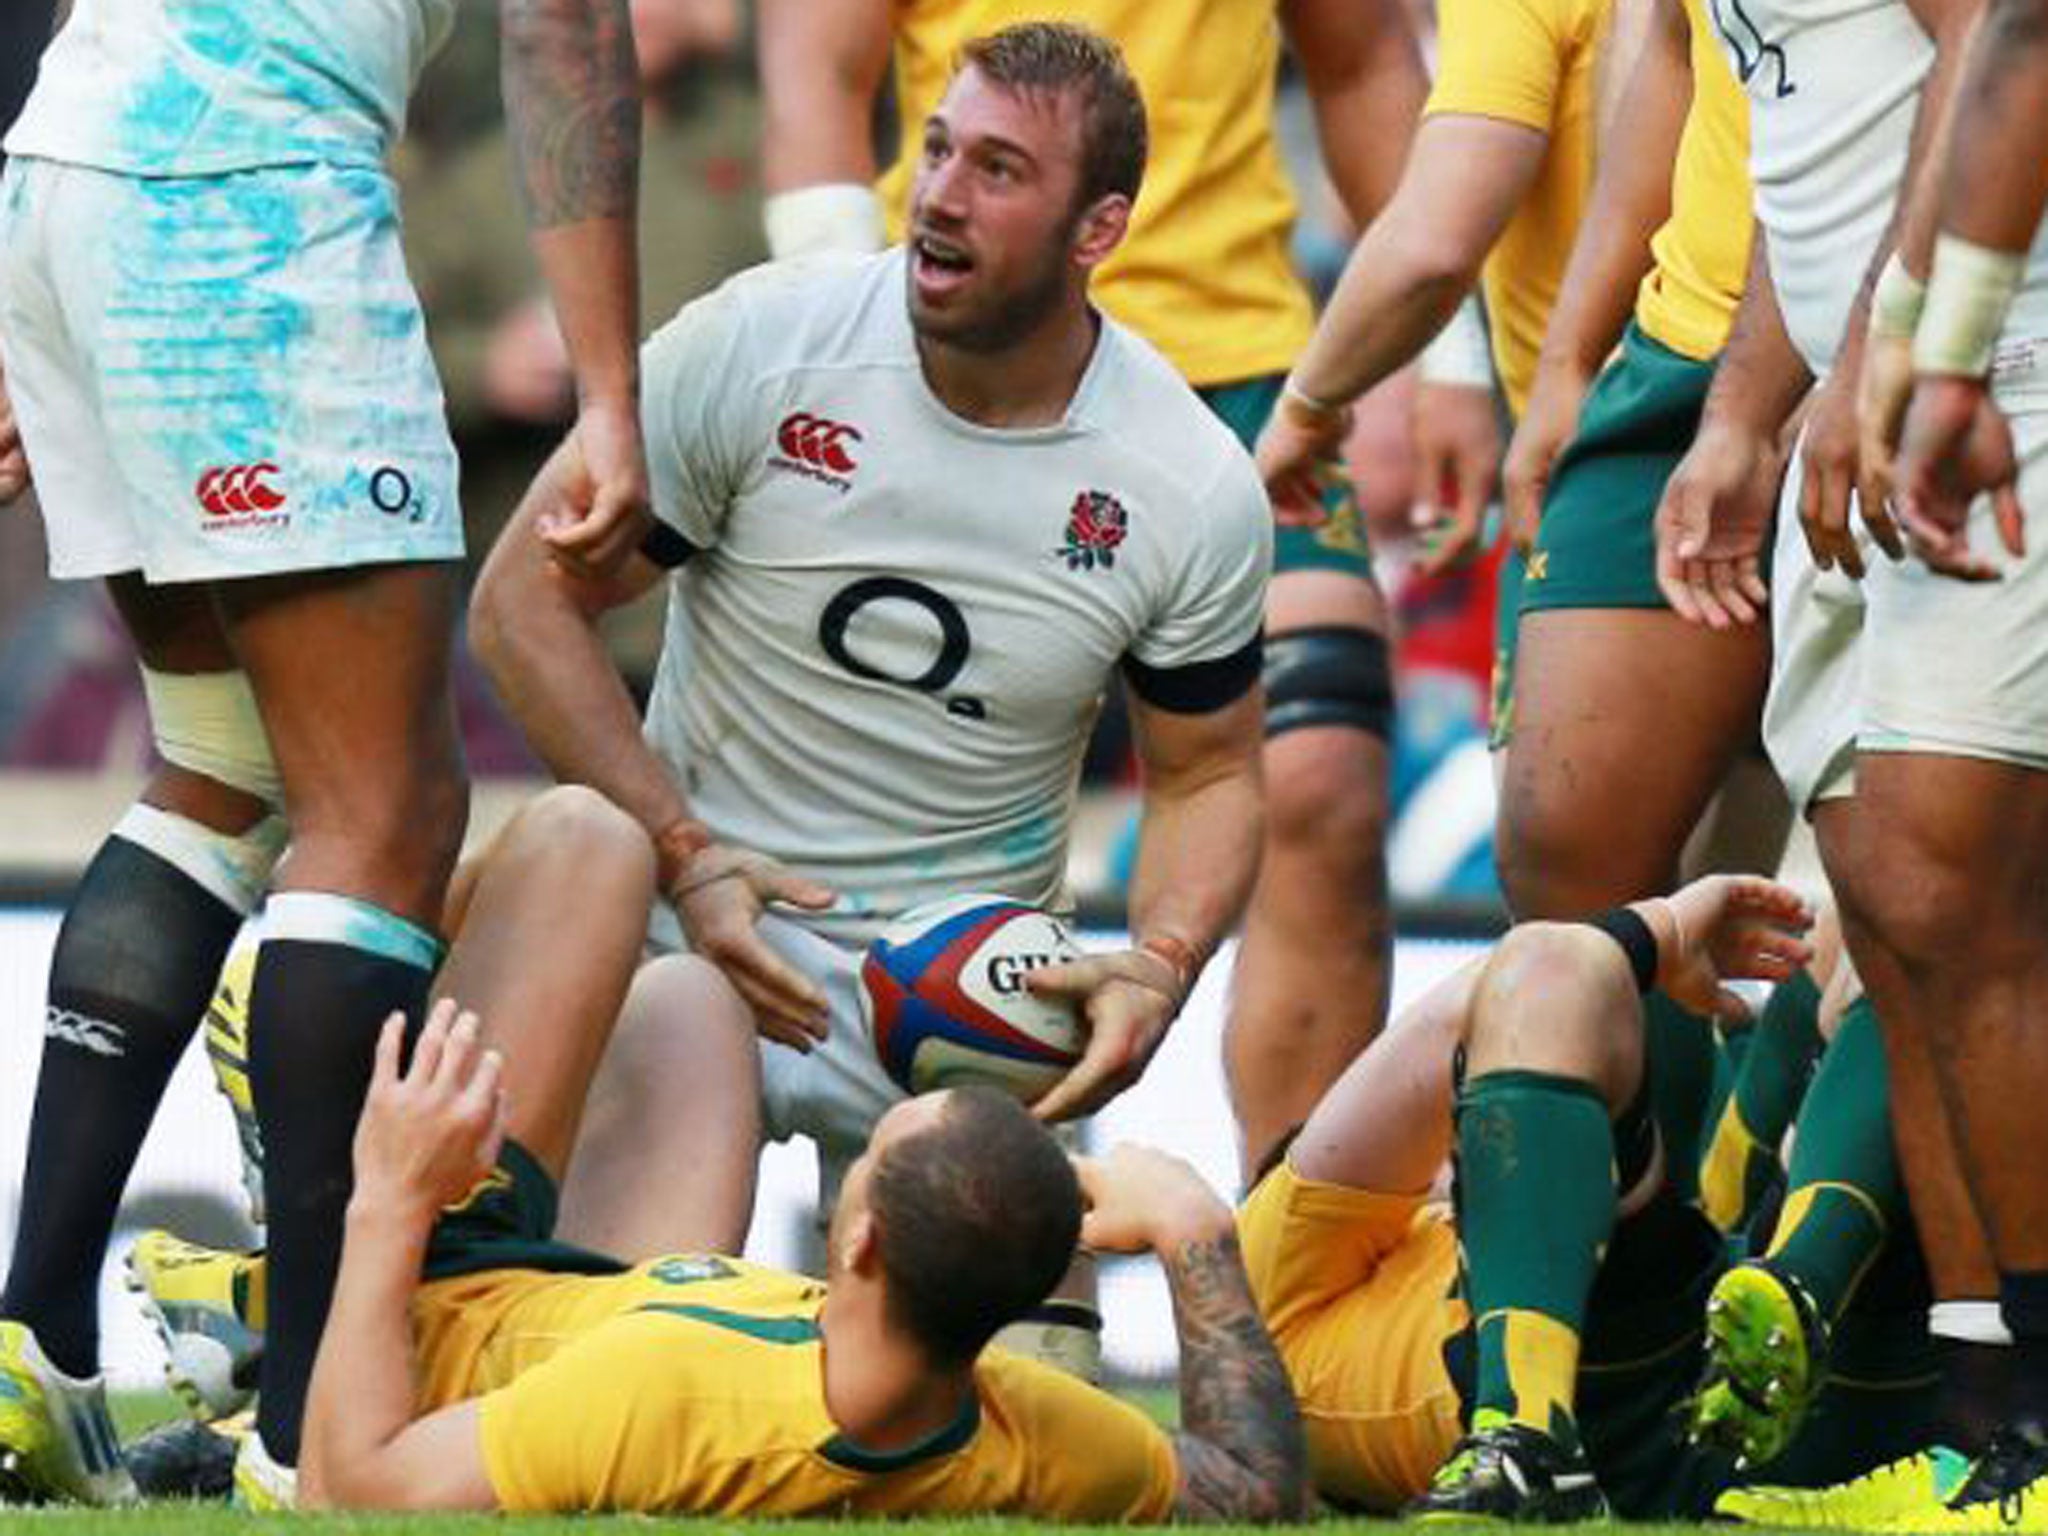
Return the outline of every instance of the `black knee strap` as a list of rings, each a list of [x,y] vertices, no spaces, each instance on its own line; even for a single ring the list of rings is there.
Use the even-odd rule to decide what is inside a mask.
[[[1385,740],[1391,737],[1394,703],[1388,646],[1384,636],[1354,625],[1327,625],[1288,630],[1267,639],[1263,675],[1266,692],[1266,733],[1269,738],[1297,728],[1335,726],[1364,730]]]

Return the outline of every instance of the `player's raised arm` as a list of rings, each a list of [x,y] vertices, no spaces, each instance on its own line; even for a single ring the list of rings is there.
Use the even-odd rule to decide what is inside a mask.
[[[520,191],[575,375],[579,407],[577,429],[588,470],[586,497],[540,531],[559,560],[591,569],[609,569],[628,556],[646,527],[649,489],[638,414],[639,344],[637,221],[641,102],[628,0],[501,0],[504,96]]]
[[[1342,278],[1258,445],[1258,463],[1269,489],[1285,505],[1306,495],[1303,478],[1318,457],[1333,450],[1343,430],[1343,411],[1352,401],[1417,355],[1447,322],[1476,280],[1480,266],[1541,167],[1548,135],[1522,125],[1473,115],[1445,114],[1427,119],[1418,131],[1403,175],[1386,207],[1353,249]]]
[[[1082,1240],[1092,1247],[1117,1252],[1153,1251],[1168,1277],[1180,1347],[1181,1432],[1174,1438],[1180,1473],[1174,1515],[1187,1520],[1246,1521],[1304,1519],[1310,1502],[1305,1441],[1291,1383],[1253,1300],[1230,1211],[1189,1165],[1159,1151],[1124,1144],[1104,1158],[1076,1160],[1088,1209]]]
[[[340,1271],[308,1394],[299,1490],[303,1507],[491,1509],[497,1502],[485,1469],[473,1401],[415,1419],[411,1311],[429,1236],[443,1207],[463,1197],[493,1166],[505,1133],[506,1111],[498,1052],[483,1047],[478,1019],[444,999],[429,1016],[407,1069],[399,1068],[403,1020],[394,1014],[382,1032],[353,1154],[355,1185],[347,1210]]]
[[[873,108],[888,67],[892,32],[890,0],[761,0],[758,10],[758,52],[765,111],[762,135],[763,217],[771,253],[780,258],[831,250],[878,250],[884,239],[881,201],[872,186],[877,171],[872,144]]]

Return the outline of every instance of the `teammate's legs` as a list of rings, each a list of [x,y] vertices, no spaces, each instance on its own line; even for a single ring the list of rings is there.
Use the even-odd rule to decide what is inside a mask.
[[[1884,879],[1871,882],[1861,906],[1873,938],[1898,964],[1889,977],[1896,1003],[1867,978],[1887,1018],[1917,1037],[1933,1061],[1972,1202],[1983,1221],[1997,1266],[2004,1320],[2015,1339],[2007,1414],[2048,1436],[2048,1176],[2048,1129],[2038,1104],[2048,1071],[2048,905],[2038,874],[2048,850],[2048,774],[2007,763],[1921,753],[1865,753],[1859,758],[1859,795],[1884,842]]]
[[[1769,636],[1754,626],[1716,635],[1656,609],[1564,608],[1524,612],[1517,651],[1514,731],[1507,749],[1499,834],[1499,864],[1510,908],[1521,916],[1582,916],[1675,884],[1681,851],[1721,782],[1753,738],[1769,672]]]
[[[305,1391],[331,1291],[349,1188],[351,1144],[378,1029],[394,1009],[419,1025],[442,946],[435,930],[467,818],[467,790],[448,679],[458,573],[451,563],[410,563],[216,583],[215,590],[231,643],[251,681],[281,774],[294,840],[268,907],[250,998],[250,1073],[266,1155],[265,1198],[270,1237],[269,1326],[260,1387],[259,1427],[272,1457],[295,1461]]]
[[[597,1074],[563,1188],[558,1235],[566,1241],[633,1262],[663,1252],[739,1253],[751,1219],[762,1137],[759,1038],[749,1009],[714,964],[693,955],[668,955],[649,962],[635,975],[609,1048]]]

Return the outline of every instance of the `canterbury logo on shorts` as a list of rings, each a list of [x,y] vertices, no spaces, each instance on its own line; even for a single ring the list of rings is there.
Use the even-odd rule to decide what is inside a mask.
[[[51,1006],[46,1011],[46,1037],[62,1041],[104,1057],[119,1057],[125,1054],[125,1031],[119,1026],[109,1022],[84,1016],[67,1009]]]
[[[266,461],[253,464],[210,468],[203,473],[195,487],[195,497],[208,514],[218,517],[275,511],[286,502],[286,495],[270,483],[270,478],[280,473],[278,464]]]

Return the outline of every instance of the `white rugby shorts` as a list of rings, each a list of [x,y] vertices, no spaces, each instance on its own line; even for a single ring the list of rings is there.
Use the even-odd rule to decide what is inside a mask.
[[[1802,435],[1787,468],[1779,500],[1771,574],[1772,674],[1761,727],[1765,746],[1796,812],[1808,816],[1819,801],[1853,793],[1854,760],[1861,703],[1862,640],[1866,609],[1863,588],[1839,569],[1821,571],[1815,566],[1798,517],[1804,440]],[[1866,567],[1884,560],[1858,522],[1853,524]]]
[[[2026,513],[2026,554],[2015,561],[1998,542],[1989,499],[1983,497],[1970,511],[1968,530],[1972,547],[2004,573],[1999,581],[1972,585],[1935,574],[1917,560],[1881,565],[1869,578],[1869,613],[1859,751],[1939,754],[1997,761],[2048,771],[2048,400],[2039,389],[2003,399],[2020,464],[2019,494]]]
[[[420,311],[400,250],[395,188],[381,172],[308,163],[205,177],[137,178],[32,159],[11,161],[0,184],[0,353],[46,521],[52,576],[75,579],[139,571],[152,583],[228,578],[386,562],[459,559],[463,549],[456,460]]]

